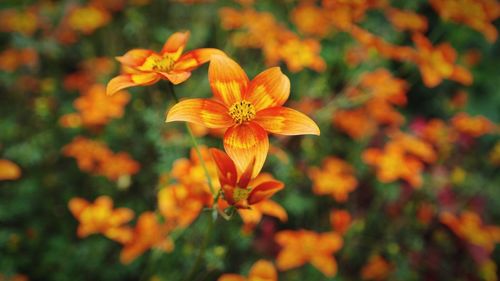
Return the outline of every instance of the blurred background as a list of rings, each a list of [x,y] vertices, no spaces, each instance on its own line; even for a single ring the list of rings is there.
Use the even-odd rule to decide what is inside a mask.
[[[251,266],[261,258],[276,264],[280,280],[497,280],[500,251],[500,140],[499,135],[500,91],[498,30],[500,5],[496,0],[435,0],[395,1],[386,0],[166,1],[153,0],[53,1],[24,1],[4,0],[0,2],[0,280],[186,280],[217,280],[222,274],[233,273],[248,277]],[[198,266],[196,257],[208,225],[205,178],[182,124],[164,124],[166,111],[175,103],[166,80],[147,87],[134,87],[110,97],[105,95],[106,82],[119,74],[120,65],[114,58],[138,47],[159,52],[169,36],[178,31],[191,32],[186,50],[208,47],[221,49],[241,65],[250,78],[272,66],[278,66],[291,80],[291,95],[286,105],[309,115],[321,127],[321,136],[270,137],[271,147],[263,171],[285,183],[286,188],[273,197],[272,203],[257,208],[258,215],[236,214],[228,221],[219,218]],[[296,240],[293,244],[312,246],[302,253],[303,262],[291,269],[283,265],[283,243],[275,241],[276,234],[285,231],[307,230],[312,236],[332,232],[341,237],[341,246],[327,253],[338,266],[333,273],[309,261],[321,253],[323,245]],[[194,71],[190,79],[174,88],[181,98],[212,97],[207,77],[207,64]],[[190,126],[203,146],[222,148],[221,133],[198,126]],[[105,227],[86,231],[83,211],[86,207],[93,221],[104,221]]]

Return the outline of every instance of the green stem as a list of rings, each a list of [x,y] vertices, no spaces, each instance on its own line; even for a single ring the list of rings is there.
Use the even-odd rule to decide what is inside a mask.
[[[201,265],[203,258],[206,249],[214,228],[214,224],[215,220],[210,216],[209,215],[208,221],[208,225],[201,245],[197,256],[194,264],[191,270],[185,280],[188,281],[194,280],[195,277],[198,272],[198,270]]]
[[[185,123],[186,129],[190,137],[192,143],[203,169],[208,182],[208,184],[210,191],[214,197],[214,198],[218,198],[218,195],[217,195],[213,186],[209,172],[202,155],[197,141],[195,137],[192,132],[192,131],[187,123]],[[173,84],[172,83],[168,83],[170,87],[170,91],[176,102],[178,104],[179,100],[174,90]]]

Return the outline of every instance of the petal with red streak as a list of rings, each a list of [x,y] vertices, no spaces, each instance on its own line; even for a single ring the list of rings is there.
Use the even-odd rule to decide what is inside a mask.
[[[277,192],[284,188],[284,184],[282,182],[276,181],[270,181],[261,184],[252,189],[252,190],[249,196],[248,201],[249,204],[254,204],[271,197],[273,195]]]
[[[316,123],[311,119],[302,113],[293,109],[279,106],[258,111],[254,120],[267,131],[278,134],[287,135],[298,135],[307,134],[320,135],[320,130]]]
[[[281,71],[279,67],[273,67],[257,75],[250,83],[247,94],[244,98],[253,104],[256,110],[258,111],[266,108],[280,106],[284,104],[289,97],[290,89],[290,81]]]
[[[269,142],[267,134],[264,129],[255,123],[251,122],[252,123],[245,123],[229,128],[224,135],[224,147],[227,153],[231,158],[240,172],[244,170],[255,157],[255,165],[253,171],[253,176],[255,176],[259,173],[263,166],[269,149]]]
[[[121,90],[127,88],[135,86],[141,86],[150,85],[157,82],[160,78],[159,74],[153,73],[143,73],[139,74],[126,74],[120,75],[114,78],[108,82],[106,89],[106,95],[112,95]]]
[[[172,84],[177,85],[185,81],[191,76],[191,72],[177,72],[165,73],[161,72],[160,74],[161,74],[169,80]]]
[[[210,148],[209,150],[216,165],[218,169],[219,174],[219,178],[221,182],[221,186],[227,185],[234,186],[237,180],[237,172],[234,163],[228,155],[222,151],[214,148]]]
[[[225,56],[224,52],[218,49],[212,48],[199,48],[201,49],[196,49],[186,53],[181,56],[174,66],[174,70],[181,71],[191,71],[203,64],[209,62],[212,55],[221,55]]]
[[[143,65],[147,58],[152,54],[153,54],[153,51],[144,49],[134,49],[129,51],[122,56],[116,57],[117,60],[122,64],[126,66],[134,67]]]
[[[215,55],[211,57],[211,61],[209,66],[208,75],[211,88],[214,96],[220,100],[229,107],[235,103],[241,101],[243,94],[247,89],[249,80],[246,74],[240,66],[235,61],[225,56]]]
[[[201,125],[210,128],[226,128],[232,126],[234,122],[227,112],[227,108],[222,104],[216,101],[208,99],[189,99],[181,101],[173,106],[169,111],[166,118],[166,122],[181,121],[189,122]]]
[[[163,47],[161,51],[161,54],[170,53],[173,60],[178,60],[183,51],[188,40],[190,35],[190,34],[189,30],[185,32],[177,32],[173,34],[168,38]]]

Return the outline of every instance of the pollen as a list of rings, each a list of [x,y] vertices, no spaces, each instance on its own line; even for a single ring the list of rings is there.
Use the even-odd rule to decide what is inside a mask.
[[[169,55],[162,57],[152,57],[152,69],[156,71],[163,72],[168,72],[172,70],[174,66],[175,62]]]
[[[250,191],[250,189],[248,189],[236,187],[234,190],[233,197],[234,201],[237,202],[242,201],[240,200],[245,200],[248,198]]]
[[[249,121],[255,118],[256,112],[255,108],[252,103],[251,103],[247,101],[243,100],[233,104],[229,109],[229,114],[237,124],[241,124],[245,122]]]

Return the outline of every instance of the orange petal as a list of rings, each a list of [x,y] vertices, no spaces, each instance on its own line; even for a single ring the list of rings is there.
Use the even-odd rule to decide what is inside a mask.
[[[258,111],[254,120],[267,131],[278,134],[287,135],[298,135],[307,134],[320,135],[320,130],[314,121],[302,113],[290,108],[279,106]]]
[[[324,255],[314,255],[311,261],[311,264],[323,273],[325,276],[330,277],[334,276],[337,272],[337,265],[336,261],[333,257]]]
[[[283,248],[285,249],[281,250],[276,259],[276,263],[277,267],[279,270],[283,271],[298,267],[303,265],[306,261],[302,255],[298,254],[295,250],[291,249]]]
[[[134,213],[131,209],[125,208],[119,208],[115,210],[114,210],[112,214],[109,218],[109,224],[118,226],[128,222],[133,219],[134,215]]]
[[[253,189],[252,190],[249,196],[248,201],[249,204],[254,204],[271,197],[273,195],[277,192],[284,188],[284,184],[282,182],[276,181],[271,181],[260,184]]]
[[[0,159],[0,180],[13,180],[17,179],[21,177],[21,170],[18,165],[11,161],[6,159]]]
[[[244,99],[252,103],[255,107],[257,111],[267,108],[279,106],[283,105],[289,97],[290,89],[290,81],[281,71],[279,67],[273,67],[257,75],[250,83],[247,94]]]
[[[215,55],[211,57],[211,61],[209,66],[208,75],[211,88],[214,96],[224,103],[228,107],[232,105],[236,102],[241,101],[243,94],[246,90],[249,82],[247,75],[237,63],[228,57],[219,55]]]
[[[171,82],[175,85],[177,85],[185,81],[191,76],[191,72],[181,72],[163,73],[164,72],[160,73],[165,77]]]
[[[286,211],[282,206],[275,202],[271,200],[264,200],[266,201],[262,201],[257,204],[252,207],[254,207],[264,214],[268,216],[271,216],[277,218],[281,221],[283,222],[287,221],[288,217]]]
[[[217,281],[246,281],[246,277],[245,279],[243,276],[235,274],[223,274],[222,277],[221,275]]]
[[[120,75],[114,78],[108,82],[106,90],[106,95],[112,95],[121,90],[127,88],[135,86],[141,86],[150,85],[157,82],[160,78],[159,74],[153,73],[141,73],[139,74],[126,74]]]
[[[338,251],[342,246],[343,245],[343,241],[341,236],[335,232],[326,232],[328,233],[323,233],[319,236],[318,247],[318,251],[330,253]]]
[[[249,272],[249,279],[252,280],[257,280],[276,281],[277,279],[277,274],[276,270],[274,266],[271,262],[264,260],[259,260],[252,266]]]
[[[250,181],[252,177],[253,171],[253,169],[255,165],[255,157],[248,165],[244,172],[242,173],[238,182],[238,187],[243,188],[247,188]]]
[[[175,61],[179,58],[183,51],[188,40],[190,35],[190,34],[189,30],[185,32],[177,32],[173,34],[168,38],[163,47],[161,51],[161,54],[167,53],[172,54],[172,57]]]
[[[229,185],[230,186],[235,186],[237,179],[237,173],[236,168],[233,161],[229,157],[226,153],[218,149],[210,148],[209,150],[211,154],[218,169],[219,174],[219,178],[221,182],[221,186]]]
[[[169,111],[166,118],[166,122],[181,121],[189,122],[205,126],[209,128],[227,128],[234,124],[234,122],[227,112],[227,108],[219,102],[207,99],[190,99],[181,101],[173,106]]]
[[[141,66],[145,61],[153,52],[154,51],[143,49],[134,49],[129,51],[122,56],[121,56],[115,58],[122,64],[130,67]]]
[[[209,61],[212,55],[220,55],[225,56],[224,52],[218,49],[212,48],[202,48],[200,49],[196,49],[186,53],[182,55],[176,63],[175,62],[174,70],[181,71],[179,70],[186,71],[191,71],[203,64]]]
[[[261,170],[268,153],[269,147],[269,142],[267,134],[263,128],[252,122],[250,123],[246,123],[229,128],[224,135],[224,147],[227,153],[235,163],[237,168],[241,173],[250,163],[255,157],[255,164],[253,172],[253,176],[256,176]]]
[[[89,206],[89,202],[81,198],[77,197],[75,197],[70,200],[68,204],[68,207],[73,215],[78,219],[82,211],[88,206]]]

